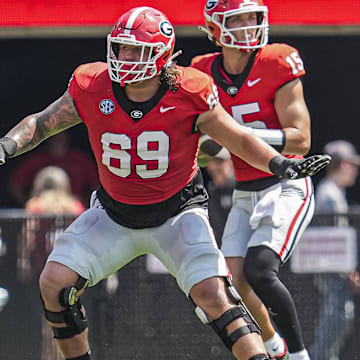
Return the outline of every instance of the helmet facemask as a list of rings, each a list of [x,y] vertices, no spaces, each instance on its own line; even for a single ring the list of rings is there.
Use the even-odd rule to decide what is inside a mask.
[[[149,43],[136,40],[135,36],[131,34],[129,35],[123,34],[116,37],[107,36],[107,53],[108,51],[107,61],[109,69],[109,73],[111,80],[118,83],[122,86],[133,83],[137,83],[154,77],[158,74],[157,61],[166,51],[169,51],[162,42],[156,43]],[[119,52],[122,45],[126,45],[139,48],[139,60],[133,61],[119,60]]]

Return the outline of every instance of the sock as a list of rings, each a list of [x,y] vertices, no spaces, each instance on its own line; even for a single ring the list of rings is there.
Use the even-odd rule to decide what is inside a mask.
[[[81,356],[72,358],[67,358],[64,360],[91,360],[90,354],[91,356],[91,352],[90,349],[87,353]]]
[[[306,349],[303,350],[295,353],[290,353],[289,356],[290,356],[290,360],[311,360],[311,359]]]
[[[264,342],[265,347],[268,353],[271,357],[284,354],[285,350],[285,344],[283,340],[277,332],[275,332],[275,333],[271,338]]]

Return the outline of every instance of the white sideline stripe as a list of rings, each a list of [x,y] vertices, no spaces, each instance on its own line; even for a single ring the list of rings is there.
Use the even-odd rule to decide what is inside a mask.
[[[130,35],[130,32],[135,21],[140,12],[144,11],[142,10],[149,8],[147,7],[140,7],[131,15],[126,25],[125,35]]]

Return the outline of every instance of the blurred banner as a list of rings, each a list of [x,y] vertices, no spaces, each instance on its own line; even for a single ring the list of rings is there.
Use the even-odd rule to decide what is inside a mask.
[[[119,15],[133,7],[142,6],[150,6],[156,8],[166,13],[172,23],[176,26],[193,26],[203,23],[203,10],[206,0],[186,0],[180,1],[154,0],[131,0],[127,1],[109,0],[2,0],[0,10],[0,27],[20,27],[79,26],[111,26]],[[264,0],[270,9],[269,18],[271,25],[360,25],[360,0],[294,0],[285,2],[281,0]],[[218,0],[207,0],[214,2]]]
[[[351,271],[357,267],[357,256],[358,252],[357,247],[357,233],[355,228],[351,227],[312,226],[304,232],[299,243],[290,259],[291,271],[295,273],[346,273]]]

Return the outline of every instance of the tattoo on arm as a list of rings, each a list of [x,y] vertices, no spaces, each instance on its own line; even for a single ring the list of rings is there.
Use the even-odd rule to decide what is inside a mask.
[[[32,149],[49,137],[76,125],[82,122],[73,102],[71,95],[67,91],[61,97],[52,103],[45,109],[38,113],[27,116],[6,134],[6,136],[12,138],[16,141],[18,146],[15,156],[19,155]]]

